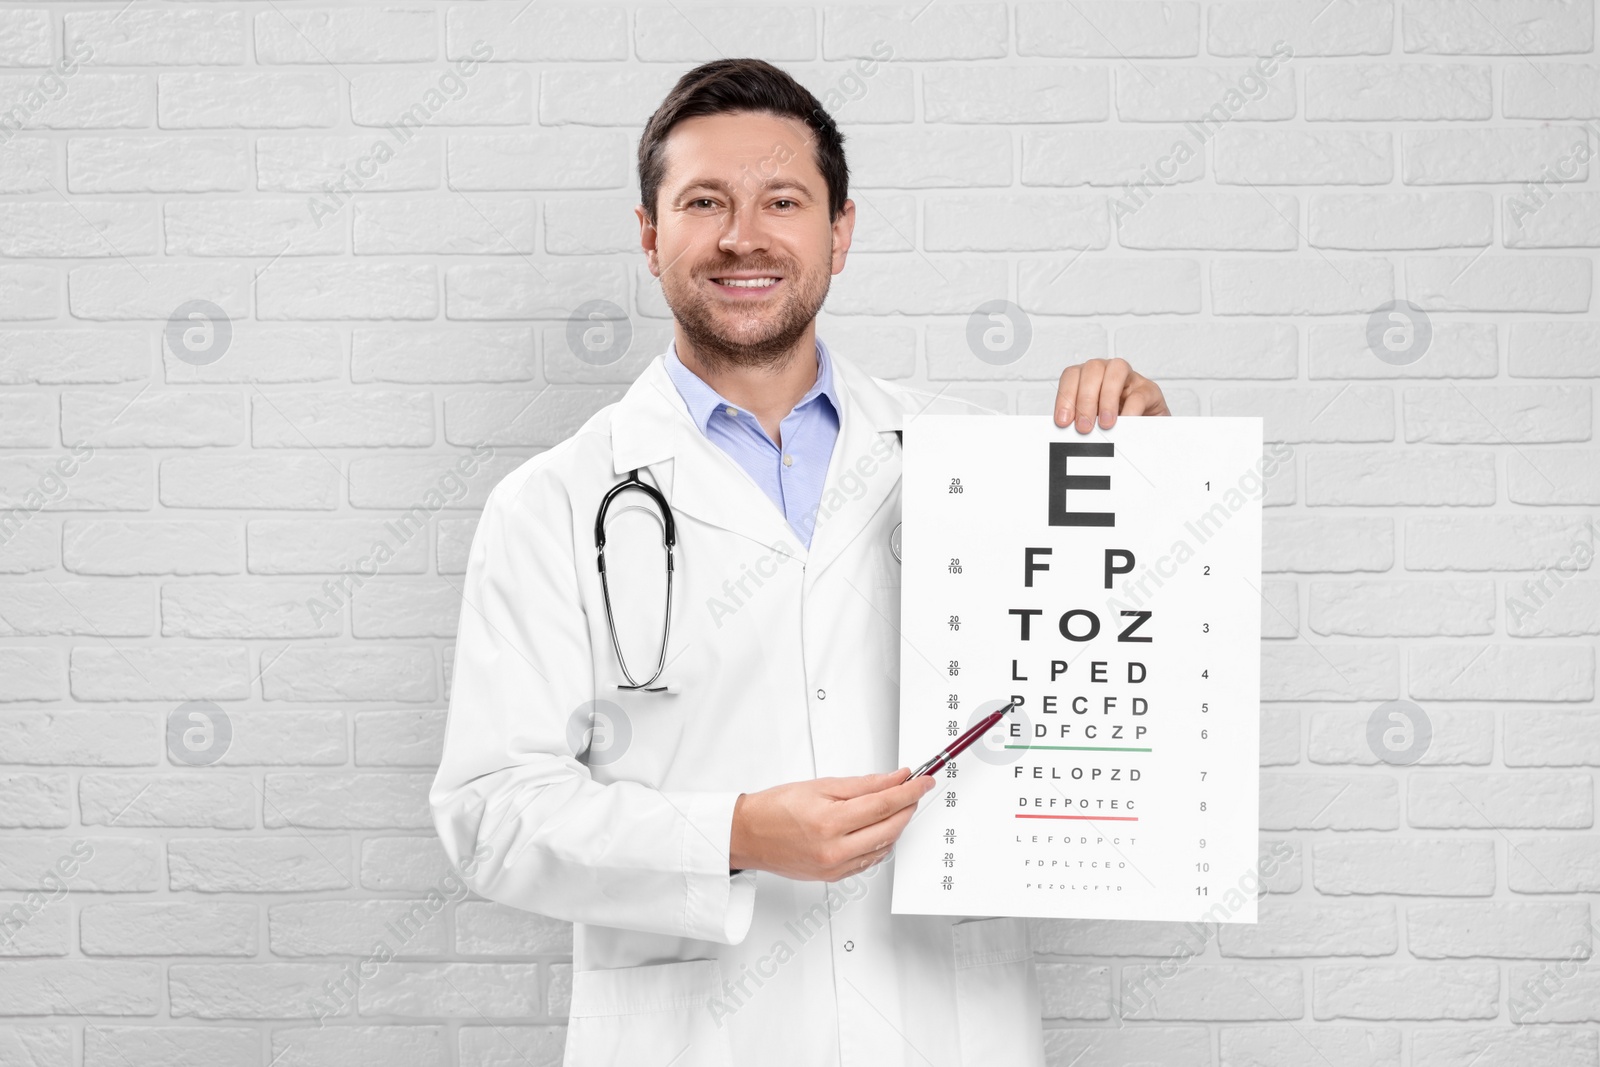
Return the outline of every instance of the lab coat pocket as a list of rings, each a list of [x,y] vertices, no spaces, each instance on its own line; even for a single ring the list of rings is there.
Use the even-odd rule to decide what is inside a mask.
[[[1018,916],[959,921],[951,927],[954,951],[957,1026],[963,1067],[1003,1063],[1011,1067],[1044,1067],[1041,1003],[1026,919]]]
[[[574,972],[564,1067],[597,1067],[621,1064],[636,1067],[733,1067],[729,1031],[717,1024],[710,1001],[721,993],[722,976],[719,962],[710,958],[640,966]]]

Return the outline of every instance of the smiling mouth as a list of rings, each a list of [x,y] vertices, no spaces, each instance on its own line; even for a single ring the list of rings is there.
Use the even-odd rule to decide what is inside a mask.
[[[776,286],[782,279],[777,276],[766,276],[754,278],[720,278],[714,277],[709,280],[721,287],[746,291],[759,291],[768,290]]]

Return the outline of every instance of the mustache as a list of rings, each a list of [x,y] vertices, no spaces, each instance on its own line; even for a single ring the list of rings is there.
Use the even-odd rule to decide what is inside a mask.
[[[780,265],[765,263],[750,263],[746,264],[722,264],[703,272],[704,277],[717,277],[727,274],[743,272],[767,272],[776,276],[784,276],[789,273],[786,268]]]

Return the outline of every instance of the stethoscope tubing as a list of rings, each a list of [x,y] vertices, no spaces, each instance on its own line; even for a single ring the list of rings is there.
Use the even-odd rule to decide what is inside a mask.
[[[598,567],[607,622],[611,640],[620,667],[629,684],[617,687],[626,690],[646,690],[658,680],[664,669],[670,635],[674,549],[676,542],[676,526],[670,505],[660,491],[639,479],[639,468],[634,468],[628,477],[607,491],[597,510],[594,532]],[[666,606],[664,614],[663,633],[657,664],[651,676],[642,683],[636,681],[625,662],[615,624],[605,563],[605,520],[612,501],[628,489],[642,492],[654,502],[660,510],[664,548],[666,552]],[[897,522],[890,535],[890,549],[897,563],[903,562],[899,540],[902,524]],[[895,433],[903,443],[902,430]]]
[[[658,489],[641,481],[636,467],[629,477],[611,488],[602,499],[596,516],[595,535],[598,568],[601,581],[605,611],[612,644],[621,669],[629,684],[617,685],[619,689],[633,690],[648,689],[660,676],[664,669],[670,636],[672,584],[674,568],[674,548],[676,541],[676,525],[670,506]],[[637,682],[627,666],[621,649],[610,599],[604,552],[606,538],[604,524],[608,509],[614,498],[630,489],[645,493],[661,510],[664,546],[666,553],[666,596],[662,639],[655,671],[643,683]]]

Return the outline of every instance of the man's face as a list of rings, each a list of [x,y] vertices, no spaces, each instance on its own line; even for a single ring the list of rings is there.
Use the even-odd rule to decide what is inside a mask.
[[[675,125],[666,142],[664,179],[658,193],[656,225],[647,223],[642,206],[636,210],[652,273],[661,280],[664,297],[696,354],[712,362],[749,366],[770,365],[793,352],[823,304],[832,275],[843,269],[854,223],[854,204],[848,200],[838,221],[829,219],[827,185],[815,162],[811,130],[800,120],[752,111],[691,118]]]

